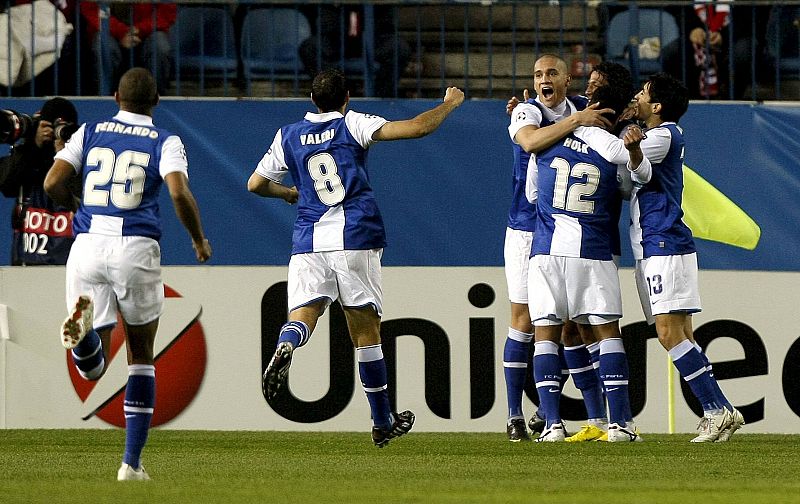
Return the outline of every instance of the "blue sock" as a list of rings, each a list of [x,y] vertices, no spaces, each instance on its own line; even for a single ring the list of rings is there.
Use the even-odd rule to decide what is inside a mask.
[[[712,366],[706,355],[695,341],[693,345],[700,354],[712,383],[712,386],[714,390],[717,403],[723,406],[731,412],[734,408],[722,391],[714,375]]]
[[[74,364],[82,377],[89,380],[93,380],[97,378],[101,375],[105,365],[101,340],[98,334],[95,330],[90,330],[76,347],[72,349],[72,359]]]
[[[123,462],[135,469],[139,468],[141,464],[141,453],[147,440],[151,420],[153,413],[155,401],[155,367],[151,365],[140,365],[134,364],[128,366],[129,376],[125,394],[124,404],[123,408],[126,420],[126,438]]]
[[[581,391],[587,411],[587,419],[606,419],[606,411],[605,402],[602,389],[596,373],[592,364],[590,355],[584,344],[572,347],[564,347],[564,355],[575,386]]]
[[[669,353],[675,366],[683,378],[689,385],[695,396],[701,404],[704,411],[717,411],[722,409],[722,405],[717,403],[715,391],[702,357],[689,339],[682,341],[670,350]]]
[[[566,360],[563,344],[559,344],[558,355],[561,368],[560,388],[562,392],[568,380],[570,375],[569,366]]]
[[[559,344],[549,341],[535,342],[534,357],[534,377],[540,401],[539,411],[545,418],[547,428],[556,423],[561,423],[560,413],[561,379],[561,365],[559,355]]]
[[[373,421],[373,425],[388,429],[392,425],[391,410],[387,387],[387,372],[381,344],[356,348],[359,367],[359,375],[370,406]]]
[[[281,327],[278,343],[279,344],[286,341],[290,342],[295,349],[305,344],[308,340],[310,336],[310,332],[308,327],[303,321],[289,321]]]
[[[524,418],[522,407],[522,397],[527,374],[528,366],[527,362],[532,335],[514,329],[509,327],[504,349],[503,362],[507,394],[508,414],[508,419]]]
[[[609,422],[625,426],[630,415],[630,402],[628,392],[628,385],[629,373],[627,359],[623,343],[621,338],[609,338],[599,342],[600,352],[599,362],[601,375],[609,407]]]

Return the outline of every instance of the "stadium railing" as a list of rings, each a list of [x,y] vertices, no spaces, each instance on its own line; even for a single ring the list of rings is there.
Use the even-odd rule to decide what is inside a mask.
[[[248,96],[307,97],[311,71],[305,65],[342,67],[354,81],[357,95],[405,98],[440,96],[448,85],[459,85],[471,98],[504,98],[531,86],[532,65],[536,55],[546,52],[558,54],[569,63],[575,93],[583,90],[593,64],[612,57],[630,67],[637,81],[647,77],[647,72],[662,68],[666,41],[663,22],[677,24],[681,46],[681,78],[687,80],[687,70],[692,63],[686,50],[689,16],[695,5],[729,7],[731,14],[726,29],[733,39],[725,43],[718,72],[732,77],[711,99],[783,100],[800,98],[797,65],[800,55],[798,44],[798,20],[786,20],[800,11],[800,0],[776,2],[756,1],[716,2],[660,1],[622,2],[537,0],[475,1],[342,1],[335,3],[320,1],[205,0],[176,2],[179,17],[170,30],[172,68],[167,95],[244,97]],[[108,65],[94,65],[92,41],[87,38],[88,24],[80,10],[97,7],[102,10],[100,30],[102,40],[110,37],[108,15],[129,1],[67,0],[63,13],[72,33],[59,22],[59,12],[28,8],[25,18],[20,0],[0,2],[0,93],[10,96],[81,95],[110,95],[114,85],[96,76],[109,75]],[[203,9],[216,12],[226,22],[209,24],[192,15]],[[281,20],[267,27],[246,22],[250,11],[262,11],[260,18]],[[66,38],[71,56],[54,57],[51,49]],[[647,31],[652,12],[659,12],[660,29]],[[52,25],[52,42],[42,41],[41,28]],[[621,39],[623,52],[610,54],[607,47]],[[627,17],[622,25],[613,21],[617,15]],[[51,0],[35,0],[37,7]],[[305,59],[299,56],[308,43]],[[153,13],[152,26],[159,21]],[[128,64],[136,63],[131,53]],[[103,55],[109,46],[101,44]]]

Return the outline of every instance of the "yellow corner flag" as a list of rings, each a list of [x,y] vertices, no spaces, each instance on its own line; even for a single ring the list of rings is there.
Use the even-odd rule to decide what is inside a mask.
[[[751,250],[755,249],[760,239],[761,231],[757,223],[739,207],[721,192],[686,165],[683,165],[684,185],[682,208],[684,212],[684,222],[692,231],[694,237],[718,242]]]

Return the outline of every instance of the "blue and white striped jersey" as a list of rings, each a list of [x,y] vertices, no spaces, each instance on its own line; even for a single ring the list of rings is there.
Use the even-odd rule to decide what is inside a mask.
[[[164,176],[172,172],[188,173],[185,149],[179,137],[163,129],[155,127],[150,116],[121,111],[109,121],[94,122],[82,125],[56,157],[70,163],[82,177],[83,193],[80,206],[74,217],[73,224],[74,234],[89,233],[116,236],[139,236],[160,239],[161,227],[158,199]]]
[[[583,110],[586,106],[588,100],[584,97],[568,97],[556,110],[549,109],[535,99],[530,99],[517,105],[511,115],[511,121],[508,129],[513,145],[513,153],[514,159],[512,183],[512,202],[508,218],[508,227],[514,229],[525,231],[534,231],[536,223],[536,205],[530,202],[536,199],[526,195],[526,185],[535,190],[535,180],[528,180],[529,161],[532,156],[519,146],[515,139],[516,133],[524,126],[533,125],[539,127],[544,127],[552,124],[568,116],[573,112]]]
[[[297,213],[294,229],[292,254],[328,251],[373,249],[386,247],[384,224],[371,187],[367,170],[367,150],[373,142],[371,135],[388,121],[381,117],[349,111],[344,117],[339,112],[307,113],[303,120],[283,127],[277,132],[270,148],[259,163],[255,171],[261,176],[279,184],[289,172],[299,193]]]
[[[598,260],[612,260],[612,256],[618,246],[618,238],[614,233],[618,219],[618,194],[617,167],[614,162],[606,159],[571,133],[558,143],[537,154],[538,176],[538,219],[534,237],[532,255],[542,254]]]
[[[659,126],[646,131],[647,138],[641,142],[641,149],[652,165],[652,178],[644,185],[635,184],[631,196],[631,221],[630,237],[635,260],[655,256],[680,255],[697,252],[691,231],[682,220],[683,212],[682,208],[684,141],[681,129],[674,123],[664,123]]]

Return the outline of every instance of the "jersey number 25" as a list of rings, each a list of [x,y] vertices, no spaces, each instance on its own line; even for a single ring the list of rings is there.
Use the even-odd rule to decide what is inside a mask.
[[[87,154],[86,167],[100,167],[86,174],[83,199],[85,205],[100,206],[109,206],[109,197],[112,204],[117,208],[127,210],[137,208],[141,202],[145,184],[146,173],[145,168],[149,163],[150,155],[146,153],[128,150],[124,151],[117,156],[112,149],[101,147],[94,147]],[[99,189],[106,186],[111,182],[109,189]]]

